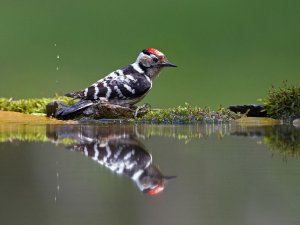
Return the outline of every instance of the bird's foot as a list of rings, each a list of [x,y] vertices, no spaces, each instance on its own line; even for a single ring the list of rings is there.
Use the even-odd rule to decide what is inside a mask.
[[[151,105],[147,103],[143,104],[145,105],[139,106],[135,109],[134,119],[135,118],[137,118],[138,114],[140,111],[144,111],[144,112],[149,110],[150,108],[151,110]]]

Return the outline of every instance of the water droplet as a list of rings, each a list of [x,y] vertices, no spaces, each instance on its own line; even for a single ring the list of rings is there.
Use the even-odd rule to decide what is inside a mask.
[[[54,44],[55,48],[57,45],[55,42]]]
[[[58,65],[56,68],[57,72],[59,69]]]
[[[60,57],[58,54],[56,58],[59,59]]]

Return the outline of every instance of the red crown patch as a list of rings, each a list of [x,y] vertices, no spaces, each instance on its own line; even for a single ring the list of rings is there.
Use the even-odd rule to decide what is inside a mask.
[[[150,48],[146,49],[147,52],[151,54],[154,54],[158,56],[163,56],[164,54],[158,50],[153,48]]]

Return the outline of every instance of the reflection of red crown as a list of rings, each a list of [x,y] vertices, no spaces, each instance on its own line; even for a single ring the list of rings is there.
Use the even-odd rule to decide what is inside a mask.
[[[145,190],[145,193],[152,196],[152,195],[156,195],[164,190],[164,185],[159,185],[155,187],[154,188]]]
[[[146,49],[147,52],[151,54],[154,54],[158,56],[163,56],[164,54],[158,50],[153,48],[150,48]]]

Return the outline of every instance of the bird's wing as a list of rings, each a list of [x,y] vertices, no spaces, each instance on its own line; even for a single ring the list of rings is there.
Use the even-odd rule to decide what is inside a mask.
[[[114,76],[110,75],[100,80],[84,90],[76,93],[76,96],[79,96],[79,98],[84,99],[93,100],[97,100],[101,98],[106,98],[107,100],[112,99],[130,99],[137,98],[145,94],[151,87],[151,82],[149,78],[147,79],[145,75],[132,75],[129,74],[125,75],[116,75]]]

